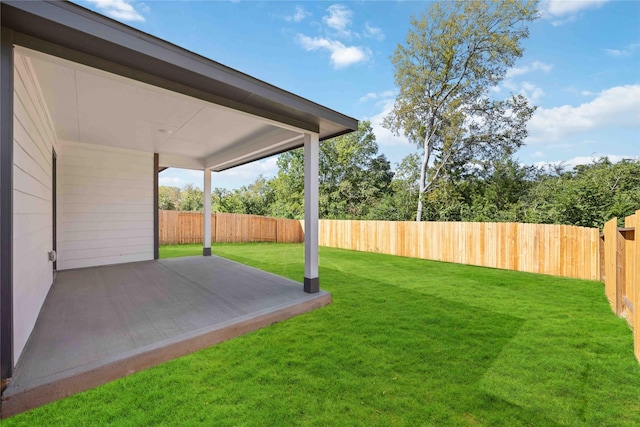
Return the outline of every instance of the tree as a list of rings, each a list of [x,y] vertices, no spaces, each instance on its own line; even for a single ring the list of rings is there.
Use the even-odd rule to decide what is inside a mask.
[[[159,186],[158,191],[159,205],[159,209],[164,210],[175,210],[179,209],[180,201],[180,188],[173,186]]]
[[[278,175],[269,181],[273,196],[273,201],[269,209],[270,215],[278,217],[293,218],[304,218],[304,161],[302,149],[296,149],[284,153],[279,156],[277,161],[278,171]]]
[[[425,16],[411,18],[411,27],[405,45],[398,45],[392,57],[395,80],[399,90],[392,112],[385,118],[384,125],[398,135],[402,133],[422,150],[416,220],[422,220],[424,194],[431,190],[437,179],[452,162],[464,163],[508,156],[523,144],[527,135],[526,124],[534,110],[523,96],[516,95],[502,101],[490,98],[490,89],[496,87],[505,76],[507,71],[522,54],[521,40],[528,37],[527,23],[537,18],[536,1],[505,0],[492,2],[456,0],[431,4]]]
[[[184,211],[203,211],[203,206],[204,198],[203,191],[196,187],[192,184],[187,184],[180,193],[180,203],[179,210]]]
[[[548,175],[539,181],[531,190],[526,199],[526,222],[567,224],[590,227],[600,227],[612,217],[619,217],[619,226],[623,226],[623,219],[640,209],[640,161],[626,159],[614,164],[608,158],[603,157],[587,165],[578,165],[573,172],[567,172],[559,176]]]
[[[542,172],[535,166],[520,165],[515,158],[507,157],[495,161],[478,170],[477,178],[469,195],[470,208],[465,211],[462,217],[462,221],[499,221],[520,222],[524,221],[524,211],[525,207],[522,202],[536,182]]]
[[[243,213],[257,215],[268,215],[270,206],[274,195],[273,189],[268,185],[268,181],[261,175],[251,184],[243,187],[236,191],[243,202]]]
[[[215,187],[212,192],[212,198],[211,202],[212,206],[212,212],[235,213],[244,213],[244,204],[237,190],[233,191],[218,187]]]
[[[388,191],[380,202],[373,205],[367,215],[367,219],[380,220],[405,221],[410,220],[415,213],[418,197],[418,174],[419,156],[414,153],[405,157],[396,168]]]
[[[319,213],[321,218],[360,218],[366,216],[369,209],[388,193],[393,175],[389,162],[384,155],[378,155],[378,146],[369,121],[359,122],[358,130],[349,134],[324,141],[320,144],[319,167]],[[270,201],[269,213],[274,216],[300,218],[304,216],[304,154],[301,148],[281,154],[277,161],[278,175],[267,183],[272,191]]]
[[[370,121],[364,121],[359,123],[357,131],[322,142],[320,148],[319,187],[320,201],[320,216],[324,218],[360,218],[366,215],[369,209],[379,201],[384,195],[390,191],[390,184],[393,176],[389,162],[384,155],[378,155],[378,148]]]

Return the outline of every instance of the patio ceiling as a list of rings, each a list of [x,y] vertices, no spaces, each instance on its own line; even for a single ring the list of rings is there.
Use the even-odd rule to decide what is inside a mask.
[[[183,157],[196,162],[188,163],[178,161],[178,165],[191,165],[221,170],[255,157],[259,157],[301,146],[303,136],[301,132],[285,125],[198,99],[49,55],[19,47],[15,54],[26,58],[31,63],[37,77],[59,139],[63,140],[150,152],[160,153],[161,166],[174,166],[177,157]]]

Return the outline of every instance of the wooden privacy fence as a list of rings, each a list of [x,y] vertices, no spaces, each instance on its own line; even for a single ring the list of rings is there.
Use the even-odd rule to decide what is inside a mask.
[[[304,241],[304,233],[300,221],[281,218],[274,218],[252,215],[221,213],[212,213],[211,234],[212,242],[265,242],[298,243]],[[159,215],[159,230],[160,244],[174,244],[203,243],[204,226],[203,212],[185,212],[160,210]]]
[[[510,223],[419,222],[361,221],[321,220],[319,227],[319,245],[325,246],[442,261],[584,279],[600,280],[599,229],[560,225]]]
[[[508,223],[416,222],[332,220],[319,220],[319,245],[324,246],[450,262],[592,280],[601,280],[600,236],[598,229],[563,225]],[[240,214],[212,213],[212,242],[285,242],[292,243],[304,241],[304,221]],[[203,212],[160,211],[160,244],[203,243]]]
[[[635,214],[625,218],[625,228],[617,228],[617,218],[613,218],[605,224],[602,236],[602,245],[603,264],[601,280],[605,282],[605,293],[613,310],[616,314],[625,318],[633,330],[634,338],[634,350],[636,357],[640,362],[640,283],[640,236],[635,232],[640,229],[640,209]]]

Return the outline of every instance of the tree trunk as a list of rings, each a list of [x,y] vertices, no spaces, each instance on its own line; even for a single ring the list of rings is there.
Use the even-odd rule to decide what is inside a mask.
[[[423,158],[420,171],[419,192],[418,204],[416,216],[416,221],[418,222],[422,221],[423,205],[423,196],[426,190],[426,177],[427,167],[430,155],[431,147],[429,143],[429,138],[427,137],[424,141]]]

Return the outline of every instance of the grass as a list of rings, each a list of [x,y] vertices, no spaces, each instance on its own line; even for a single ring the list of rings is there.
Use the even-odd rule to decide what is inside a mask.
[[[579,426],[640,425],[640,366],[633,356],[632,336],[625,322],[611,314],[600,283],[334,249],[321,248],[320,287],[333,293],[331,305],[3,421],[2,427],[21,425],[242,425],[385,426],[402,425]],[[303,277],[303,246],[294,244],[215,244],[212,251],[219,255],[298,280]],[[162,257],[200,255],[200,245],[162,247]]]

